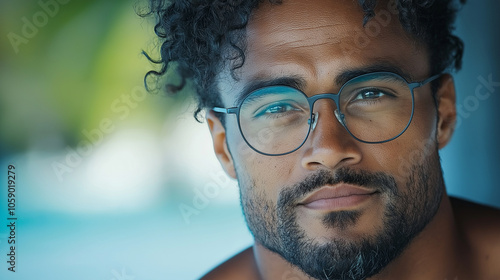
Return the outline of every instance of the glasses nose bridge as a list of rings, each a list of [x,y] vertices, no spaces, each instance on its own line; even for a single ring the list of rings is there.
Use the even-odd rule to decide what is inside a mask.
[[[322,93],[308,98],[308,99],[310,103],[311,120],[310,124],[313,132],[315,128],[318,121],[319,116],[319,112],[314,113],[314,105],[318,100],[325,99],[329,99],[334,101],[336,109],[335,108],[334,113],[335,117],[340,124],[345,128],[344,117],[342,113],[340,112],[339,101],[339,93]]]
[[[333,100],[335,104],[337,109],[339,109],[339,93],[321,93],[308,98],[309,99],[311,114],[314,110],[314,106],[316,102],[317,101],[323,99],[328,99]]]

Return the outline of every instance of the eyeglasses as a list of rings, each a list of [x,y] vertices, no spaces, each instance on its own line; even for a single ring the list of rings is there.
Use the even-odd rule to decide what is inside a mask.
[[[384,143],[395,139],[405,132],[409,126],[414,114],[414,89],[422,86],[438,78],[441,74],[430,77],[420,82],[409,83],[402,76],[389,72],[375,72],[358,76],[348,81],[342,86],[337,94],[325,93],[314,95],[310,97],[296,88],[281,85],[264,87],[251,92],[237,107],[226,108],[214,107],[212,111],[228,114],[236,114],[241,135],[248,145],[255,151],[264,155],[277,156],[292,153],[301,147],[317,124],[319,117],[319,112],[313,112],[315,102],[321,99],[330,99],[334,101],[336,106],[334,113],[337,119],[353,138],[364,143]]]

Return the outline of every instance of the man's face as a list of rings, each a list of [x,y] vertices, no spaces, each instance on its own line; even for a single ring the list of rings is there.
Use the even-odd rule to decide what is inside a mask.
[[[237,177],[240,186],[242,206],[249,227],[258,243],[275,252],[313,277],[319,279],[362,279],[378,272],[400,253],[433,217],[438,209],[444,190],[436,140],[437,111],[433,101],[430,85],[415,89],[415,112],[411,124],[405,133],[396,139],[382,144],[367,144],[355,140],[337,120],[334,114],[335,103],[325,98],[316,102],[313,109],[320,117],[315,128],[301,148],[290,154],[279,156],[266,156],[251,150],[240,135],[236,115],[227,115],[224,136],[225,154],[221,160],[229,174]],[[428,54],[423,46],[415,42],[401,27],[394,6],[383,2],[378,5],[377,12],[386,16],[381,20],[372,19],[365,30],[363,26],[363,13],[356,1],[335,1],[329,0],[309,1],[287,0],[280,5],[262,4],[254,11],[247,28],[247,43],[245,64],[235,72],[239,80],[234,80],[228,75],[221,78],[221,97],[226,107],[237,106],[236,101],[244,87],[257,80],[268,81],[285,77],[298,78],[306,82],[301,90],[309,96],[321,93],[337,93],[342,85],[336,84],[336,78],[349,71],[371,71],[375,69],[403,73],[410,82],[423,80],[429,77]],[[312,195],[327,197],[310,203]]]

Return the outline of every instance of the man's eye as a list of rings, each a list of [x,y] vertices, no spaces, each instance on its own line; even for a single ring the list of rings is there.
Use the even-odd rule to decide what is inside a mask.
[[[353,100],[363,100],[376,99],[386,95],[386,93],[380,90],[374,89],[372,90],[366,90],[361,92],[357,94]]]
[[[284,103],[280,103],[278,104],[272,104],[265,107],[256,114],[256,117],[267,116],[279,116],[284,115],[291,112],[300,111],[300,109],[290,104]]]
[[[291,106],[287,105],[273,105],[275,106],[268,107],[265,111],[265,113],[275,114],[276,113],[282,113],[292,109]]]

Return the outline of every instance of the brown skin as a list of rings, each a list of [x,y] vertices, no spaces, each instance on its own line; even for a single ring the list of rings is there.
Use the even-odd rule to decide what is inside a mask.
[[[380,34],[370,37],[369,43],[358,51],[346,54],[345,44],[355,45],[353,35],[362,30],[363,14],[356,1],[341,1],[321,0],[314,3],[302,1],[286,1],[281,5],[261,4],[251,17],[247,30],[248,43],[245,65],[236,72],[240,79],[236,82],[225,72],[220,77],[226,82],[220,85],[222,99],[225,107],[235,107],[235,92],[239,92],[246,84],[255,79],[292,75],[301,77],[308,82],[304,91],[308,95],[329,92],[336,93],[340,87],[333,81],[342,71],[382,64],[397,67],[412,75],[413,81],[420,81],[430,76],[428,54],[425,47],[415,42],[401,27],[395,14],[388,26],[381,28]],[[283,156],[272,157],[261,155],[248,148],[239,132],[235,116],[227,115],[226,129],[212,112],[207,117],[216,154],[227,173],[240,182],[241,196],[252,195],[252,191],[259,191],[276,204],[281,187],[297,183],[316,170],[325,169],[333,172],[342,167],[390,174],[396,177],[399,188],[405,185],[405,177],[398,176],[398,169],[409,160],[403,156],[422,149],[420,144],[431,139],[439,149],[444,147],[451,138],[455,121],[455,91],[451,75],[443,75],[437,94],[439,105],[436,111],[429,84],[415,91],[415,114],[409,129],[397,139],[383,144],[367,144],[355,141],[332,115],[335,106],[332,101],[322,100],[316,103],[315,109],[322,116],[316,128],[302,147],[293,153]],[[449,198],[445,192],[435,216],[402,253],[372,279],[500,279],[500,211]],[[256,242],[254,246],[242,252],[206,275],[203,279],[311,279],[284,259]],[[310,237],[320,240],[334,237],[353,240],[382,226],[381,218],[384,208],[384,196],[376,196],[358,206],[363,213],[356,224],[347,230],[325,229],[318,218],[308,212],[297,210],[298,223]]]

